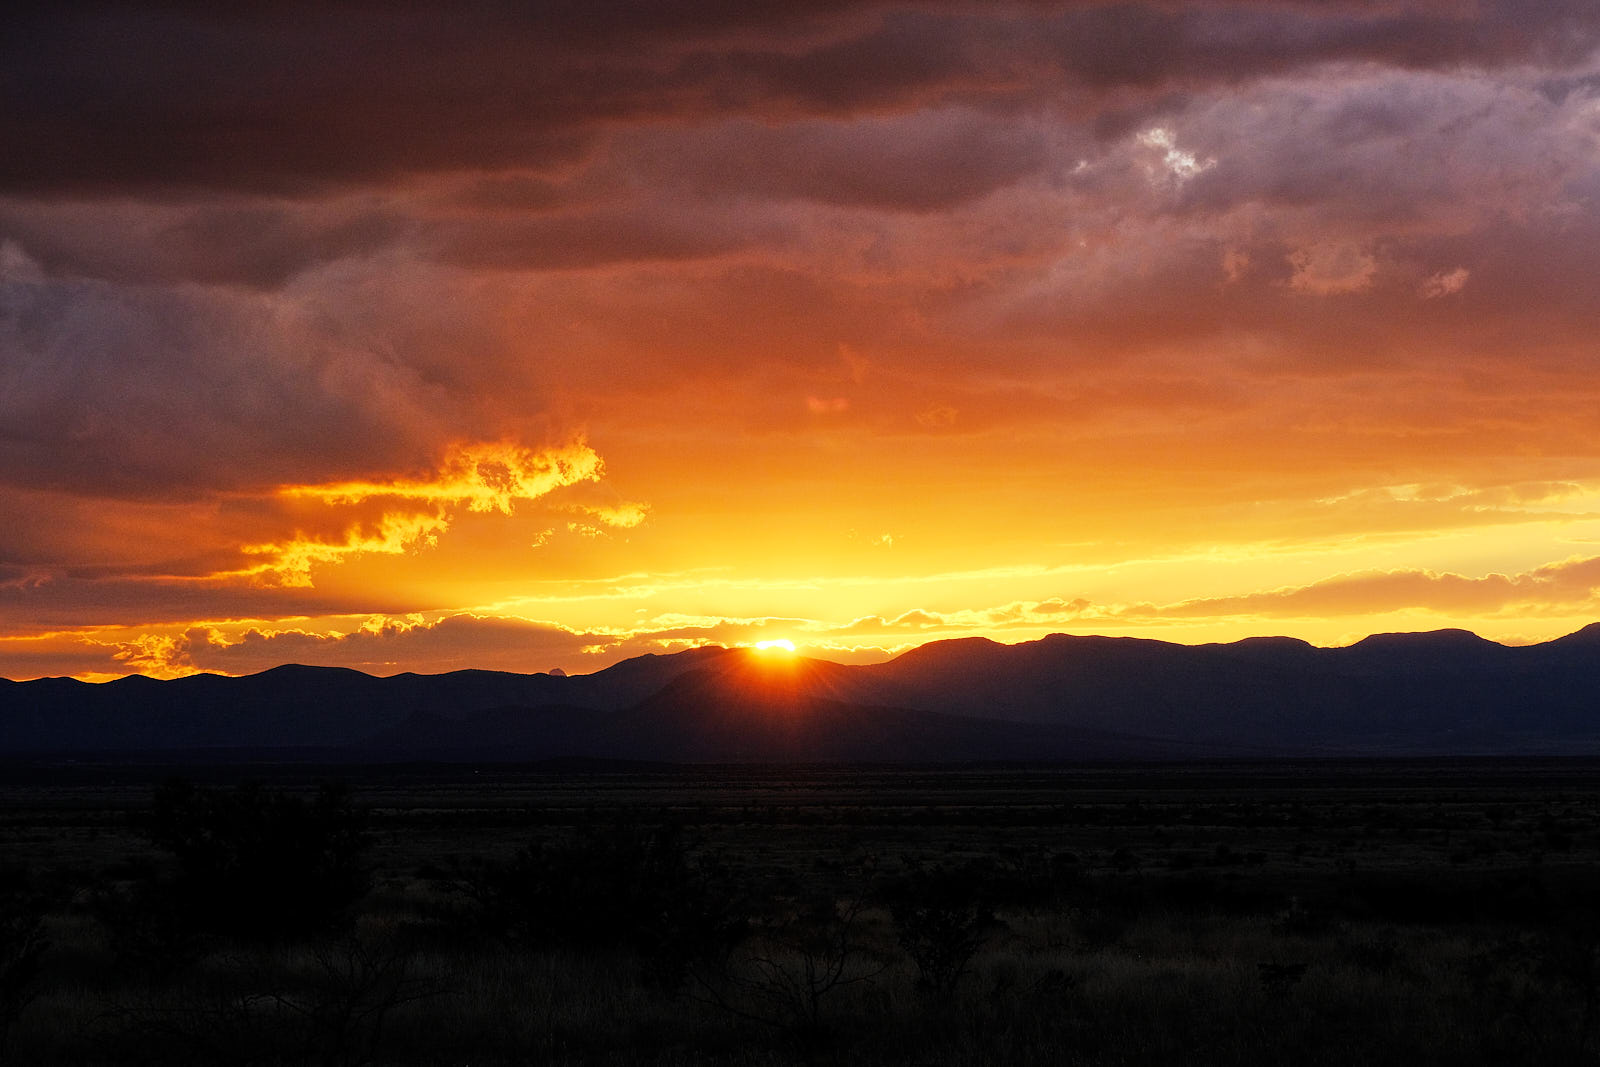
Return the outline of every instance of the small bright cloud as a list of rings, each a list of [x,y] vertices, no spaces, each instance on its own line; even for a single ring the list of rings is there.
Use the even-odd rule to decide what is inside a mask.
[[[1251,257],[1247,251],[1237,248],[1230,247],[1223,252],[1221,264],[1226,280],[1230,283],[1237,283],[1243,276],[1245,271],[1250,265]]]
[[[1438,273],[1427,278],[1421,288],[1421,296],[1425,299],[1434,299],[1460,292],[1470,277],[1470,271],[1462,266],[1451,271]]]
[[[1339,242],[1326,242],[1296,250],[1288,257],[1294,272],[1289,283],[1292,289],[1316,295],[1334,295],[1358,292],[1370,288],[1377,270],[1377,259],[1357,245]]]
[[[1137,139],[1142,146],[1162,152],[1161,163],[1169,180],[1182,183],[1215,166],[1217,161],[1212,156],[1200,161],[1193,153],[1178,149],[1174,132],[1164,127],[1154,127],[1137,135]]]

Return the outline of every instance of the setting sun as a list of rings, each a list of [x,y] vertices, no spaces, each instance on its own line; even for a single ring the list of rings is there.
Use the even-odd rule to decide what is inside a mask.
[[[759,651],[770,654],[793,654],[797,648],[790,639],[773,639],[756,642],[753,647]]]

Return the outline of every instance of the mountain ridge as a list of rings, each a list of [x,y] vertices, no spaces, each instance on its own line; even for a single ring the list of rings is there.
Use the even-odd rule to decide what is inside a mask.
[[[1353,755],[1600,754],[1600,622],[1543,644],[1508,647],[1459,629],[1374,635],[1348,646],[1324,649],[1293,638],[1263,637],[1190,646],[1139,638],[1057,635],[1010,645],[979,637],[932,641],[878,664],[857,665],[714,646],[635,657],[591,674],[570,676],[475,670],[378,677],[348,668],[287,664],[242,678],[203,673],[165,682],[134,675],[101,684],[45,678],[0,686],[0,756],[250,749],[264,752],[339,751],[359,760],[614,758],[692,762],[816,760],[935,761]]]

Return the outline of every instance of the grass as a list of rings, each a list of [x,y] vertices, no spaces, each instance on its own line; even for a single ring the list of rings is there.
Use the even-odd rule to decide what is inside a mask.
[[[140,830],[154,775],[81,771],[10,788],[0,821],[0,865],[27,871],[26,886],[5,897],[12,916],[37,915],[49,944],[0,1062],[64,1064],[939,1064],[1574,1064],[1600,1060],[1600,773],[1586,763],[1514,764],[1029,770],[741,769],[644,775],[552,775],[509,769],[356,774],[352,794],[368,820],[370,884],[346,930],[261,942],[208,936],[188,964],[163,971],[121,956],[96,896],[111,881],[158,884],[176,869]],[[506,870],[531,842],[539,861],[583,872],[576,890],[536,869],[514,884],[565,919],[513,944],[496,936],[435,873],[454,862]],[[948,915],[934,885],[971,888],[984,921],[951,979],[934,983],[906,950],[953,927],[925,921],[922,941],[908,940],[905,924]],[[640,866],[625,850],[670,822],[683,865]],[[600,893],[604,867],[661,878],[660,892]],[[616,915],[616,938],[581,912],[590,898],[645,915]],[[694,945],[650,933],[690,920],[707,933]],[[274,789],[309,791],[313,772],[279,768]]]

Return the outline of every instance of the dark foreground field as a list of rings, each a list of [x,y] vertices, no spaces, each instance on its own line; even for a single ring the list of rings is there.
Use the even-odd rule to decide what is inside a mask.
[[[593,768],[186,768],[187,783],[167,782],[171,767],[10,766],[0,776],[0,1061],[31,1064],[1019,1063],[1148,1064],[1567,1064],[1600,1056],[1600,762],[1488,761],[996,769],[738,768],[607,771]]]

